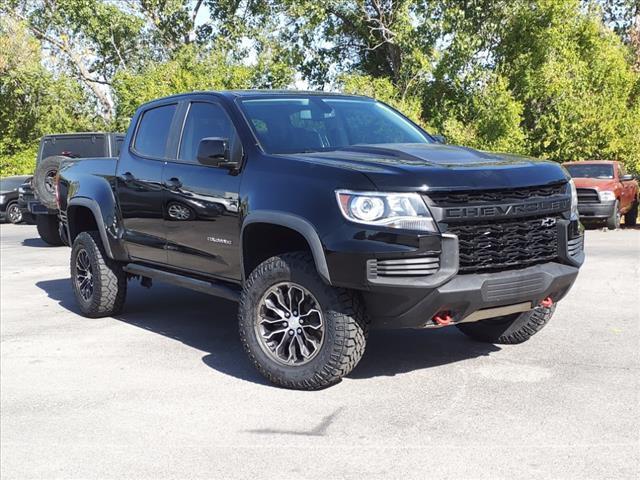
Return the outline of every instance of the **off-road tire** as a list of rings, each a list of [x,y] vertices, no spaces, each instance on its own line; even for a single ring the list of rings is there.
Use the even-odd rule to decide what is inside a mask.
[[[624,219],[625,226],[634,226],[637,224],[638,210],[639,202],[635,201],[632,206],[630,210],[625,214],[625,221]]]
[[[239,308],[239,329],[241,342],[251,361],[260,373],[273,383],[286,388],[305,390],[316,390],[335,384],[352,371],[360,360],[364,352],[368,330],[368,324],[364,307],[356,293],[345,289],[332,287],[326,284],[317,273],[312,256],[306,252],[293,252],[270,258],[259,265],[246,280],[241,296]],[[317,299],[325,324],[325,336],[324,341],[317,355],[305,365],[289,366],[277,363],[263,351],[256,336],[254,325],[261,297],[270,287],[282,282],[293,282],[304,287]]]
[[[614,230],[620,227],[621,219],[621,215],[619,209],[619,201],[616,199],[612,213],[606,221],[606,225],[609,230]]]
[[[19,207],[18,202],[14,201],[8,204],[6,208],[6,218],[10,223],[15,224],[19,224],[24,220],[24,216],[22,212]]]
[[[121,264],[111,259],[105,254],[99,234],[95,231],[81,232],[74,240],[71,253],[70,266],[72,287],[82,314],[87,317],[94,318],[116,315],[121,312],[125,301],[127,288],[127,278]],[[83,249],[87,252],[93,274],[93,293],[89,299],[85,300],[80,293],[76,280],[77,276],[76,261],[78,255]]]
[[[64,243],[60,235],[59,228],[59,223],[57,215],[39,214],[35,215],[37,230],[40,237],[44,242],[52,246],[62,246]]]
[[[57,155],[45,158],[38,164],[33,177],[32,183],[36,198],[44,205],[50,209],[56,209],[57,205],[54,191],[52,189],[50,184],[47,184],[47,180],[56,175],[60,168],[61,162],[68,159],[68,157]]]
[[[519,344],[525,342],[542,329],[549,321],[553,315],[556,307],[554,305],[550,307],[539,307],[527,312],[474,322],[457,324],[457,327],[466,335],[476,340],[489,343],[500,344]]]

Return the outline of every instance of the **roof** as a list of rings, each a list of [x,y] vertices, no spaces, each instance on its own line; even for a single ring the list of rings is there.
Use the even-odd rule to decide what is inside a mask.
[[[122,136],[126,135],[124,133],[116,132],[67,132],[69,133],[64,133],[48,134],[43,136],[43,138],[57,137],[76,136],[102,135],[107,135]]]
[[[306,96],[348,96],[357,97],[360,95],[354,95],[336,92],[315,91],[295,90],[280,90],[258,89],[253,89],[251,90],[234,90],[211,92],[215,93],[237,97],[258,96],[275,96],[279,95],[286,96],[293,96],[297,95]]]
[[[12,176],[0,177],[1,180],[10,180],[14,179],[16,180],[21,179],[25,180],[32,177],[32,175],[16,175]]]
[[[263,96],[318,96],[350,97],[355,98],[360,98],[372,100],[370,97],[359,95],[346,94],[337,92],[311,91],[297,90],[280,90],[258,89],[250,90],[206,90],[186,92],[181,93],[158,98],[141,104],[141,106],[153,104],[157,102],[164,101],[171,99],[177,99],[194,95],[208,94],[225,97],[233,99],[237,98]]]

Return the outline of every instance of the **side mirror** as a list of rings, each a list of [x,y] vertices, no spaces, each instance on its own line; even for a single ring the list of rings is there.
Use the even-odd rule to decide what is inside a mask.
[[[226,166],[230,164],[230,156],[228,139],[210,137],[212,138],[203,138],[198,145],[197,158],[198,162],[204,165],[218,167]]]
[[[432,136],[436,142],[442,144],[446,144],[447,142],[446,137],[443,135],[432,135]]]
[[[624,175],[619,179],[622,181],[630,181],[634,179],[633,175],[629,174],[625,175]]]

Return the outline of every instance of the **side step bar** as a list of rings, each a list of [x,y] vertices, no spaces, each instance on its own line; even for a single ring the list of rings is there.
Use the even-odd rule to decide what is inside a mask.
[[[218,282],[196,279],[186,276],[137,264],[129,263],[124,267],[124,271],[131,274],[149,278],[198,291],[236,302],[238,302],[240,297],[240,289],[229,286]]]

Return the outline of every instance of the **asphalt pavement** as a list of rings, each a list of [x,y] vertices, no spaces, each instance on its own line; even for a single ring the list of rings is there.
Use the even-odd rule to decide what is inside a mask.
[[[328,479],[521,479],[638,479],[640,473],[640,230],[587,231],[587,261],[571,293],[560,303],[550,324],[525,345],[497,346],[473,342],[453,328],[418,331],[373,331],[364,358],[353,373],[336,386],[317,392],[290,391],[269,385],[258,375],[245,357],[237,337],[235,304],[176,287],[158,284],[149,290],[131,282],[124,313],[115,318],[87,319],[78,314],[69,282],[69,248],[45,246],[32,225],[0,226],[0,478],[5,479],[163,479],[167,478]]]

